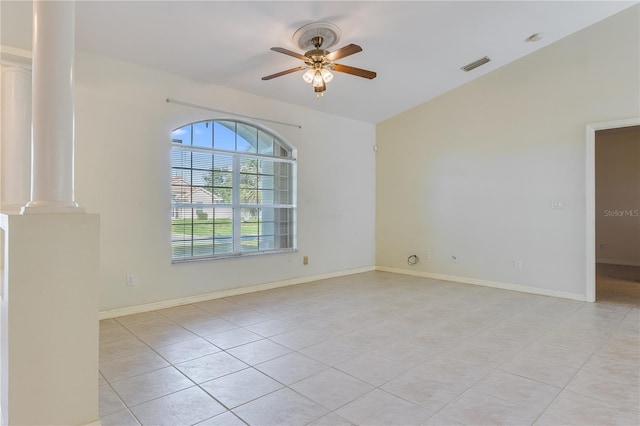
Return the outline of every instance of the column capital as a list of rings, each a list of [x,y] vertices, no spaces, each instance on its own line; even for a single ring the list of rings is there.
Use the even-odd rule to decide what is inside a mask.
[[[0,70],[4,75],[4,73],[13,72],[23,73],[27,75],[31,76],[32,72],[30,67],[22,64],[4,61],[0,63]]]
[[[9,46],[5,45],[0,45],[0,66],[16,66],[31,70],[32,62],[32,55],[30,51]]]

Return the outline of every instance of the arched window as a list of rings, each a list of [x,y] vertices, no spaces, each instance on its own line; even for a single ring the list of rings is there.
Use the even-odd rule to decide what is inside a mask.
[[[295,250],[295,219],[296,215],[295,182],[296,167],[295,150],[286,142],[265,128],[235,120],[207,120],[186,125],[172,131],[171,174],[172,208],[171,217],[172,245],[172,261],[177,261],[290,251]]]

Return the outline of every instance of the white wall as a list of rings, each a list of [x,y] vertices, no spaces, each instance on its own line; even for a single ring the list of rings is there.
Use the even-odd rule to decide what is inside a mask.
[[[596,253],[598,262],[640,266],[640,126],[599,131],[596,135],[596,156],[595,165],[596,187]]]
[[[378,125],[377,129],[376,194],[376,263],[389,269],[408,270],[418,274],[437,274],[513,285],[539,292],[579,298],[585,296],[585,145],[585,124],[640,116],[640,70],[639,5],[627,10]],[[407,266],[407,256],[416,253],[423,260],[414,267]],[[551,208],[551,200],[564,200],[564,209],[556,210]],[[515,260],[522,260],[522,271],[514,268]],[[450,261],[451,254],[460,257],[457,265]],[[429,251],[430,260],[424,261],[424,251]]]
[[[76,61],[76,200],[89,211],[101,214],[101,311],[180,298],[240,287],[373,267],[374,261],[375,160],[372,148],[375,143],[375,129],[373,125],[313,111],[221,87],[203,84],[131,64],[78,52]],[[210,118],[221,118],[220,114],[165,103],[168,97],[228,111],[302,125],[302,129],[261,122],[291,142],[298,149],[298,252],[177,264],[171,264],[170,243],[170,131],[187,123]],[[125,287],[126,274],[137,275],[139,282],[135,287]],[[302,266],[303,255],[309,256],[309,265]]]

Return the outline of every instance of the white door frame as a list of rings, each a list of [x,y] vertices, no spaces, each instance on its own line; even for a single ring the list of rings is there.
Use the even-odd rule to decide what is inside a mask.
[[[595,268],[596,264],[595,217],[595,151],[596,131],[601,130],[633,126],[640,125],[640,117],[619,120],[589,124],[586,127],[586,203],[586,286],[585,301],[594,303],[596,291],[596,279]]]

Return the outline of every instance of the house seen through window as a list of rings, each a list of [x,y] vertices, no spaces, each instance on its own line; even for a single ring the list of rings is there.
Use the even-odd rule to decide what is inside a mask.
[[[173,261],[178,261],[295,250],[295,174],[296,162],[294,149],[287,143],[266,129],[237,120],[208,120],[185,125],[172,132],[171,175],[172,210],[171,214],[172,256]]]

